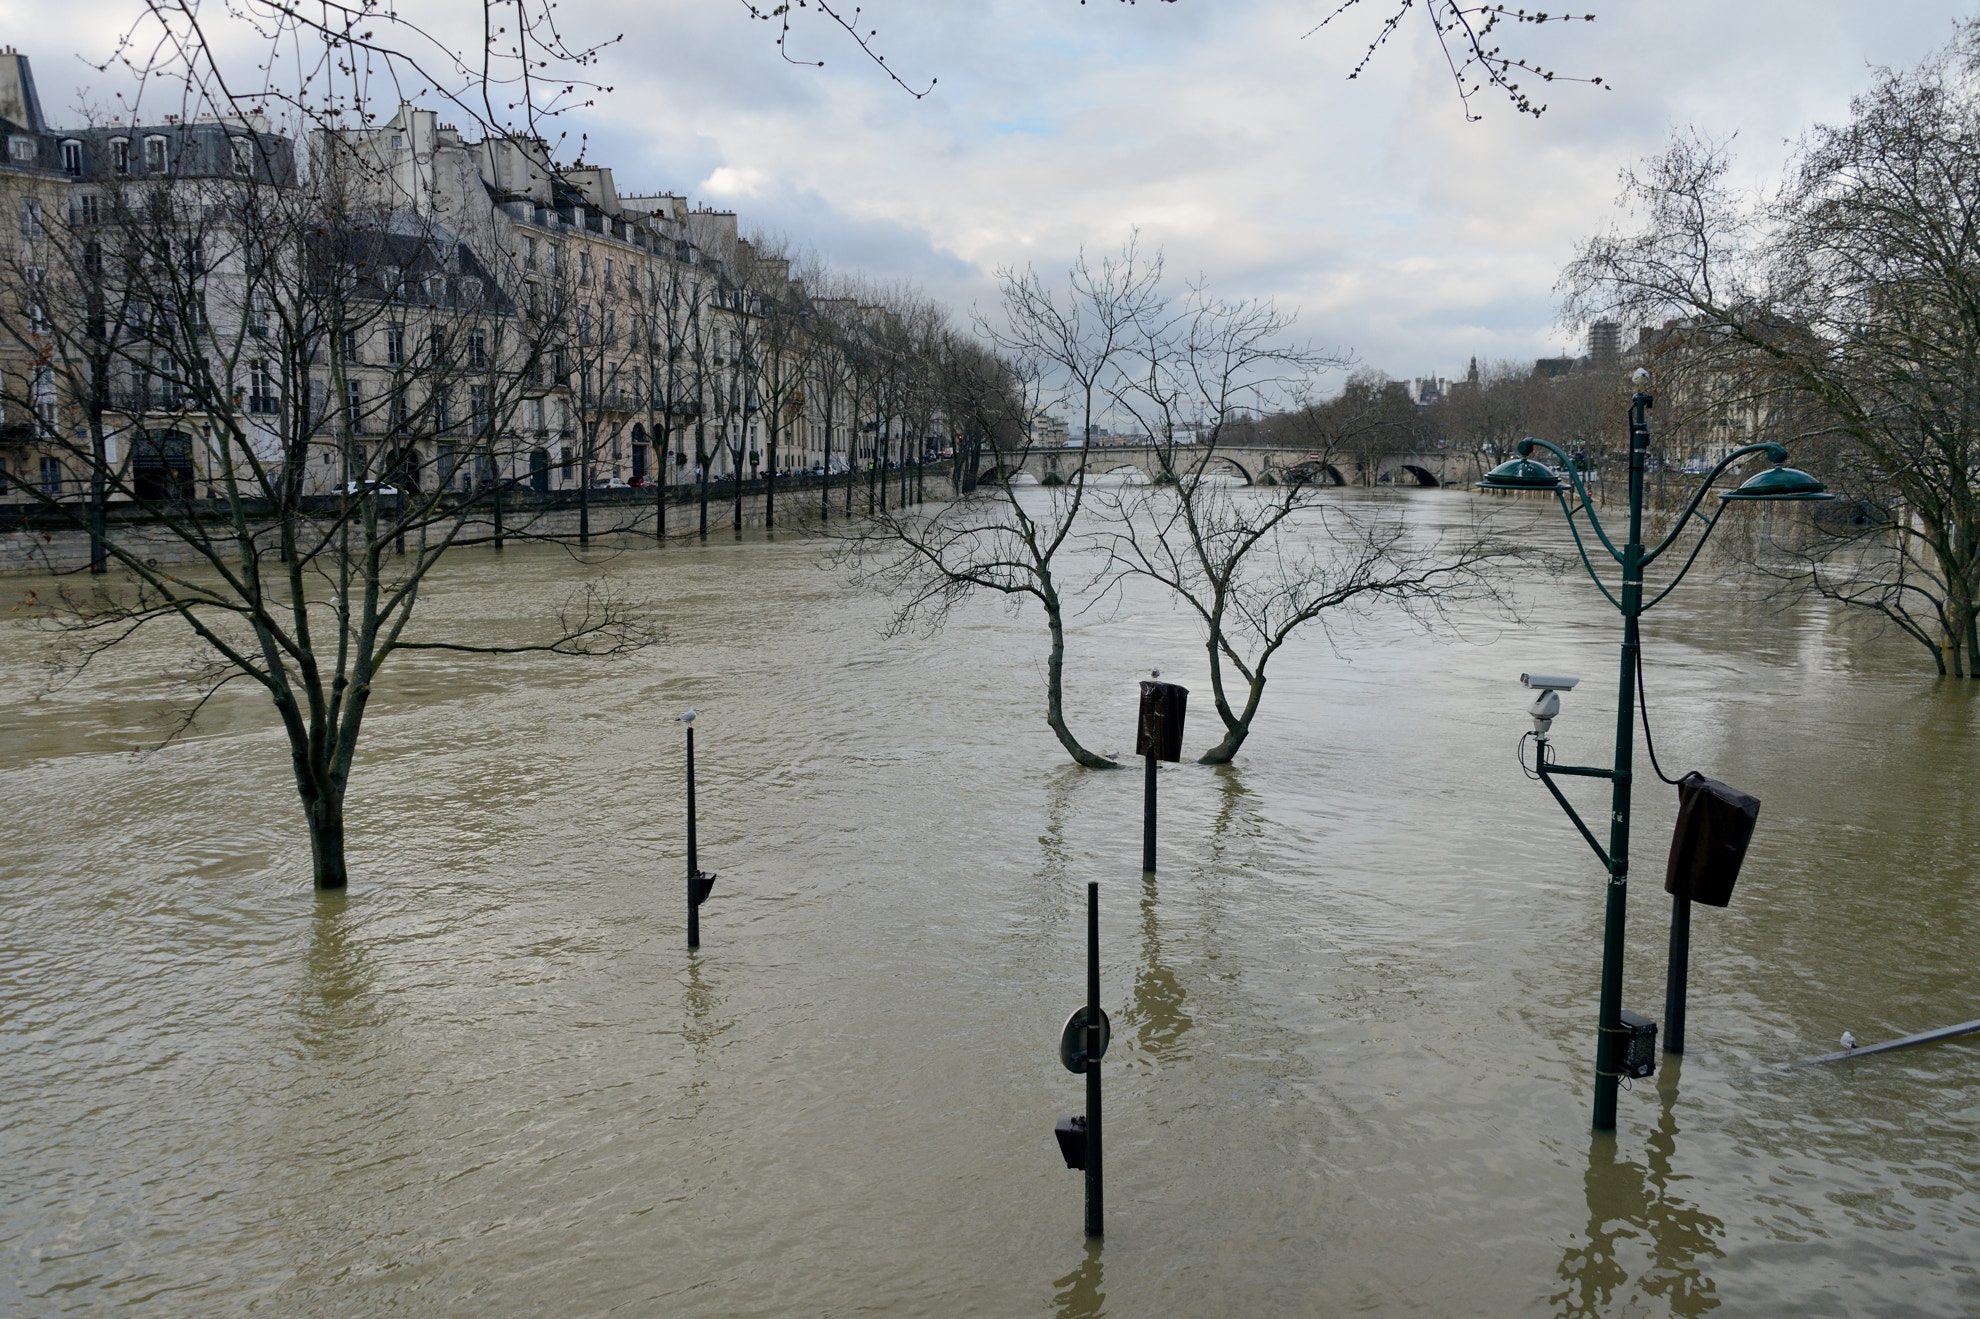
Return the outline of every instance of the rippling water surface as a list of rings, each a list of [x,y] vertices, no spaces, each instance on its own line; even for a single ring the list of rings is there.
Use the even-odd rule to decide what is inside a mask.
[[[426,630],[518,629],[594,569],[659,602],[668,642],[624,663],[417,658],[397,663],[371,716],[353,788],[350,894],[315,898],[283,743],[263,699],[229,692],[185,742],[141,756],[185,693],[166,672],[185,647],[169,634],[44,694],[45,636],[0,625],[0,1312],[23,1313],[934,1315],[1976,1314],[1980,1298],[1980,1043],[1951,1043],[1836,1067],[1780,1070],[1796,1057],[1979,1016],[1980,754],[1973,697],[1922,673],[1913,650],[1813,606],[1784,611],[1709,579],[1686,587],[1645,626],[1653,709],[1666,769],[1701,767],[1762,797],[1762,821],[1732,906],[1696,914],[1689,1055],[1624,1094],[1614,1139],[1587,1131],[1603,878],[1567,823],[1513,762],[1527,668],[1587,674],[1556,729],[1564,759],[1604,759],[1612,732],[1616,619],[1586,583],[1533,581],[1525,623],[1474,620],[1456,642],[1378,620],[1330,644],[1316,632],[1280,656],[1259,730],[1233,767],[1165,766],[1160,878],[1139,875],[1140,775],[1070,767],[1043,724],[1038,617],[976,604],[935,639],[882,639],[883,606],[820,569],[818,544],[792,537],[637,548],[591,570],[545,548],[451,560],[423,606]],[[1133,594],[1120,610],[1085,618],[1072,644],[1074,724],[1102,749],[1131,743],[1135,680],[1154,664],[1196,691],[1189,747],[1212,741],[1203,656],[1187,617]],[[1084,1100],[1053,1054],[1059,1023],[1083,998],[1083,891],[1101,881],[1105,998],[1117,1026],[1108,1064],[1109,1237],[1091,1250],[1050,1127]],[[1660,1017],[1668,903],[1658,882],[1674,799],[1643,776],[1626,1004]],[[720,874],[697,956],[683,949],[680,708],[697,706],[703,863]],[[1426,523],[1461,515],[1465,496],[1426,491],[1411,506]]]

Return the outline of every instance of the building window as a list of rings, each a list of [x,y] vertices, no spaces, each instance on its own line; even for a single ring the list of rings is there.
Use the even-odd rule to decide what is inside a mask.
[[[349,379],[346,383],[345,407],[347,428],[353,434],[362,433],[364,429],[363,399],[361,382]]]
[[[47,278],[46,270],[39,267],[29,266],[24,268],[30,334],[41,336],[49,334]]]
[[[40,485],[42,493],[49,497],[59,497],[62,492],[63,477],[61,464],[57,458],[45,456],[40,459]]]
[[[113,138],[110,143],[112,167],[114,173],[120,176],[128,176],[130,167],[130,144],[127,138]]]
[[[266,300],[256,295],[251,301],[248,327],[251,337],[267,339],[269,332],[269,313]]]
[[[581,345],[587,345],[591,343],[592,337],[592,312],[589,304],[581,304],[578,309],[578,340]]]
[[[254,159],[257,145],[252,138],[236,137],[231,140],[233,173],[240,176],[251,177],[254,172]]]
[[[157,378],[157,406],[164,410],[178,410],[182,402],[178,378],[172,371],[168,359],[163,359],[165,364],[155,369],[150,373]]]
[[[44,435],[51,436],[55,433],[57,422],[57,403],[55,371],[51,366],[38,366],[33,369],[30,388],[32,409]]]
[[[477,432],[487,429],[489,418],[489,391],[486,385],[472,385],[470,389],[471,421]]]
[[[387,363],[391,365],[402,365],[405,359],[404,330],[398,327],[392,327],[387,330],[386,338],[387,350]]]
[[[9,138],[9,154],[14,161],[31,164],[35,162],[38,154],[36,141],[33,137],[13,136]]]
[[[451,429],[453,421],[450,389],[440,386],[432,392],[432,401],[436,431],[444,432]]]
[[[470,332],[468,340],[468,350],[469,367],[476,369],[481,369],[487,367],[486,337],[485,332],[477,329]]]
[[[72,176],[80,177],[83,171],[83,156],[82,143],[77,140],[63,141],[61,147],[62,165],[64,172]]]
[[[525,269],[533,270],[537,268],[537,241],[535,237],[525,236],[524,265]]]
[[[612,258],[608,257],[604,260],[603,273],[603,286],[606,291],[611,291],[614,287],[615,266]]]
[[[395,388],[391,396],[389,412],[389,424],[395,433],[405,429],[409,420],[409,408],[407,398],[402,388]]]
[[[147,173],[164,173],[167,167],[167,140],[162,136],[150,136],[145,141],[144,163]]]
[[[84,226],[95,226],[101,222],[102,207],[100,197],[94,194],[87,194],[77,198],[76,218],[78,223]]]
[[[588,250],[580,249],[579,254],[579,273],[578,282],[580,286],[589,286],[591,282],[591,267],[590,254]]]
[[[357,363],[361,361],[358,332],[353,329],[346,329],[343,333],[343,350],[344,360],[349,363]]]
[[[327,383],[321,376],[311,376],[309,384],[310,397],[309,412],[310,429],[314,431],[321,430],[327,418],[328,409],[327,396]]]
[[[43,223],[41,201],[36,198],[21,198],[21,215],[20,224],[23,237],[31,241],[38,241],[46,235]]]
[[[249,411],[254,414],[266,415],[276,413],[278,405],[274,379],[268,363],[264,360],[256,359],[249,364]]]

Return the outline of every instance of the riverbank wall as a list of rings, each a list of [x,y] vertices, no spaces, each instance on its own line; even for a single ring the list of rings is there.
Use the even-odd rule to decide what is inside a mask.
[[[44,575],[86,571],[89,561],[89,535],[77,520],[88,516],[84,508],[56,510],[37,505],[0,506],[0,575]],[[540,540],[574,542],[586,515],[575,491],[543,493],[514,491],[503,496],[503,534],[518,543]],[[107,516],[111,541],[149,566],[168,567],[205,562],[205,554],[178,532],[129,504],[112,504]],[[588,503],[589,535],[600,541],[654,540],[663,511],[654,489],[592,490]],[[706,528],[710,537],[764,526],[768,494],[762,481],[743,486],[739,518],[735,487],[710,485]],[[815,478],[779,480],[774,494],[778,527],[794,527],[817,522],[824,492]],[[222,499],[182,504],[181,526],[195,525],[217,553],[231,555],[235,534],[229,507]],[[670,493],[663,507],[666,538],[696,537],[702,528],[700,492],[689,488]],[[485,545],[495,535],[494,509],[485,503],[466,509],[459,540]],[[840,476],[829,490],[834,522],[843,516],[846,505],[845,479]],[[263,538],[274,536],[275,521],[249,512],[250,533]],[[929,472],[923,485],[929,498],[947,498],[948,482]],[[864,478],[851,491],[854,516],[864,513],[869,492]],[[890,507],[901,498],[901,481],[895,473],[888,490]],[[334,516],[339,500],[321,499],[323,516]]]

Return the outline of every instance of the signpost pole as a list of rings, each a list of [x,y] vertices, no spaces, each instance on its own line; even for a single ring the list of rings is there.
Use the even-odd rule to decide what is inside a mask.
[[[687,848],[688,947],[696,949],[699,945],[698,905],[695,900],[695,883],[698,872],[696,837],[695,777],[694,768],[694,730],[691,724],[686,727]]]
[[[1157,756],[1151,753],[1145,756],[1146,767],[1145,782],[1143,867],[1144,873],[1152,873],[1157,869],[1156,854],[1157,812]]]
[[[1102,1177],[1102,1095],[1100,1056],[1102,1051],[1101,1030],[1098,893],[1097,880],[1088,883],[1088,998],[1085,1035],[1087,1104],[1085,1162],[1085,1232],[1089,1237],[1104,1236],[1104,1219]]]

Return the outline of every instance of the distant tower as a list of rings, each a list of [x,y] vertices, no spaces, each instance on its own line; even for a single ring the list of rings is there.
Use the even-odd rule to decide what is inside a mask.
[[[1476,386],[1479,382],[1480,378],[1477,360],[1475,355],[1471,357],[1466,378],[1467,383]]]
[[[1615,321],[1599,320],[1590,324],[1588,330],[1588,349],[1590,358],[1597,364],[1612,363],[1618,355],[1620,344],[1620,327]]]

